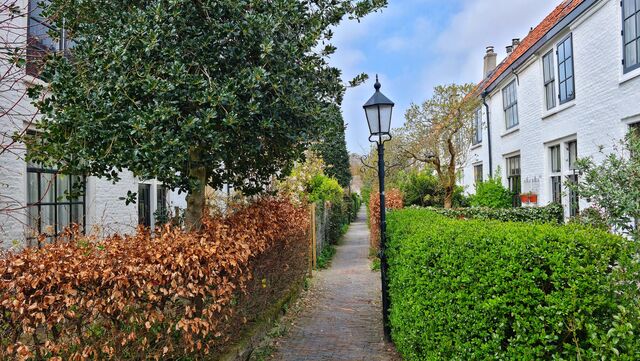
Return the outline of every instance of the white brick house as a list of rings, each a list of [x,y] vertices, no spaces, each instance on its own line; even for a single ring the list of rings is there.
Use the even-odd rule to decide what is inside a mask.
[[[65,39],[51,39],[47,34],[47,25],[39,15],[37,7],[39,0],[17,0],[14,7],[24,15],[12,16],[8,8],[0,8],[0,41],[3,46],[16,48],[25,51],[29,60],[26,69],[13,66],[6,56],[0,57],[0,240],[0,248],[22,247],[33,243],[29,240],[38,233],[54,234],[70,223],[79,223],[89,232],[95,232],[101,235],[133,232],[139,223],[154,227],[154,212],[160,208],[187,207],[183,196],[166,189],[156,181],[139,181],[129,172],[122,173],[120,182],[116,184],[93,177],[78,180],[85,188],[84,196],[71,200],[64,199],[64,191],[77,181],[68,176],[56,174],[55,170],[42,169],[36,165],[29,165],[25,162],[26,148],[21,144],[12,144],[11,136],[15,133],[22,133],[34,128],[37,114],[26,94],[27,87],[41,81],[34,74],[33,63],[43,51],[62,51],[67,45]],[[137,204],[126,205],[123,199],[129,191],[138,192],[140,197]]]
[[[463,170],[463,183],[468,193],[474,193],[477,179],[498,175],[502,177],[504,185],[521,194],[531,193],[537,195],[537,202],[525,203],[525,206],[545,205],[555,200],[563,204],[567,218],[588,205],[582,198],[577,203],[564,184],[577,179],[572,164],[575,157],[601,159],[600,148],[609,153],[631,128],[640,124],[640,0],[566,0],[520,42],[515,38],[511,51],[505,60],[496,67],[494,50],[489,46],[485,60],[485,78],[480,85],[486,105],[482,107],[475,144],[471,148],[467,163]]]

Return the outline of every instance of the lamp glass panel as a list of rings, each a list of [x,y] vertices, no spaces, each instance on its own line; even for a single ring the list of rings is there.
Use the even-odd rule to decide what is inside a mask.
[[[390,105],[380,105],[381,130],[382,133],[388,133],[390,132],[390,128],[392,115],[392,108],[394,108]]]
[[[367,121],[368,121],[371,134],[377,134],[381,131],[379,130],[378,113],[378,107],[376,106],[372,106],[365,108],[365,109],[367,117]]]

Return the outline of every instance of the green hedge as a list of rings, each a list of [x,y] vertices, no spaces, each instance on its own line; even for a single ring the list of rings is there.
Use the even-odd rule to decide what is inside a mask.
[[[554,203],[544,207],[535,207],[503,208],[497,209],[482,207],[477,207],[453,209],[431,208],[424,208],[450,218],[492,220],[535,223],[564,223],[564,212],[562,206]]]
[[[508,223],[484,220],[462,220],[447,218],[425,209],[409,209],[391,212],[389,220],[390,247],[389,251],[392,336],[395,343],[405,360],[579,360],[640,360],[640,293],[637,286],[640,272],[637,244],[605,232],[584,227],[543,224]]]

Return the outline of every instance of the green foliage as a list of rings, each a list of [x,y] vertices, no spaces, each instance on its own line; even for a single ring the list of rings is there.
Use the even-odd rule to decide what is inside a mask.
[[[285,174],[306,147],[317,139],[326,126],[326,109],[341,103],[345,89],[339,70],[328,65],[328,57],[337,50],[330,42],[335,26],[344,18],[360,18],[386,5],[386,0],[342,0],[327,2],[242,0],[103,1],[52,0],[45,11],[59,29],[64,27],[76,43],[70,57],[52,56],[43,74],[48,80],[47,97],[37,105],[43,116],[38,125],[39,135],[44,141],[33,148],[30,157],[42,158],[69,174],[87,174],[118,181],[120,171],[127,169],[141,179],[157,178],[169,187],[189,192],[204,187],[203,182],[214,188],[229,184],[246,193],[257,193],[277,174]],[[367,76],[360,76],[352,85],[363,81]]]
[[[345,124],[339,107],[335,106],[329,106],[326,113],[327,121],[326,119],[327,126],[323,133],[322,140],[313,146],[314,151],[322,158],[325,164],[325,174],[330,177],[335,178],[344,189],[350,185],[352,177],[350,167],[350,162],[345,139]]]
[[[564,211],[561,205],[553,203],[545,207],[511,208],[500,208],[496,209],[483,207],[464,208],[452,209],[428,208],[431,211],[450,218],[459,219],[497,220],[505,222],[547,223],[564,224]]]
[[[485,207],[497,209],[500,208],[511,208],[513,205],[513,195],[511,191],[503,186],[501,177],[497,177],[489,178],[488,180],[478,183],[476,187],[476,194],[470,198],[470,203],[472,207]]]
[[[637,286],[640,270],[638,259],[639,245],[624,238],[586,227],[543,224],[505,223],[499,221],[450,219],[420,208],[391,212],[389,219],[390,247],[389,251],[392,337],[404,360],[640,360],[640,338],[636,336],[640,326],[640,292]]]
[[[608,154],[601,150],[604,160],[597,164],[590,158],[578,160],[577,167],[582,175],[578,184],[569,184],[576,192],[580,198],[589,200],[601,211],[605,221],[609,226],[626,233],[640,240],[640,194],[640,134],[631,132],[620,145],[614,147],[614,151]]]
[[[399,187],[404,197],[404,202],[405,206],[436,207],[443,207],[445,202],[445,191],[442,187],[438,178],[434,175],[432,170],[424,170],[422,171],[412,170],[400,176]],[[467,206],[467,201],[464,195],[464,189],[459,186],[455,186],[453,196],[453,207],[460,207]]]
[[[310,202],[323,201],[328,201],[336,203],[341,201],[343,190],[335,179],[322,175],[315,175],[309,182],[307,185],[308,198]]]
[[[333,258],[334,257],[336,253],[336,249],[335,245],[329,244],[328,245],[324,247],[320,254],[317,258],[317,269],[325,269],[329,267]]]
[[[603,212],[594,207],[590,207],[583,210],[576,216],[570,219],[569,223],[573,224],[577,224],[589,226],[595,228],[606,231],[610,228]]]

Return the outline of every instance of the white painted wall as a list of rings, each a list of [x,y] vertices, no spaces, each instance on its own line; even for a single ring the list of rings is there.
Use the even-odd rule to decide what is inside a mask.
[[[543,48],[513,75],[504,80],[487,99],[490,108],[491,136],[494,174],[499,166],[503,182],[507,186],[505,157],[510,154],[521,153],[522,184],[523,192],[533,191],[539,194],[539,205],[547,205],[551,200],[550,163],[548,146],[569,139],[578,139],[578,157],[593,157],[596,161],[602,158],[600,151],[611,152],[614,145],[628,132],[629,124],[640,121],[640,68],[624,76],[622,67],[621,12],[620,2],[612,0],[601,0]],[[573,34],[574,61],[576,100],[546,112],[541,58],[569,33]],[[501,90],[514,79],[518,81],[519,126],[515,131],[506,132]],[[489,173],[488,148],[487,144],[488,132],[485,123],[483,144],[470,150],[469,161],[464,171],[464,185],[468,193],[474,193],[473,165],[479,162],[483,164],[486,179]],[[581,199],[581,209],[588,205]],[[567,152],[563,152],[563,160],[566,161]],[[568,197],[564,196],[566,206]]]

